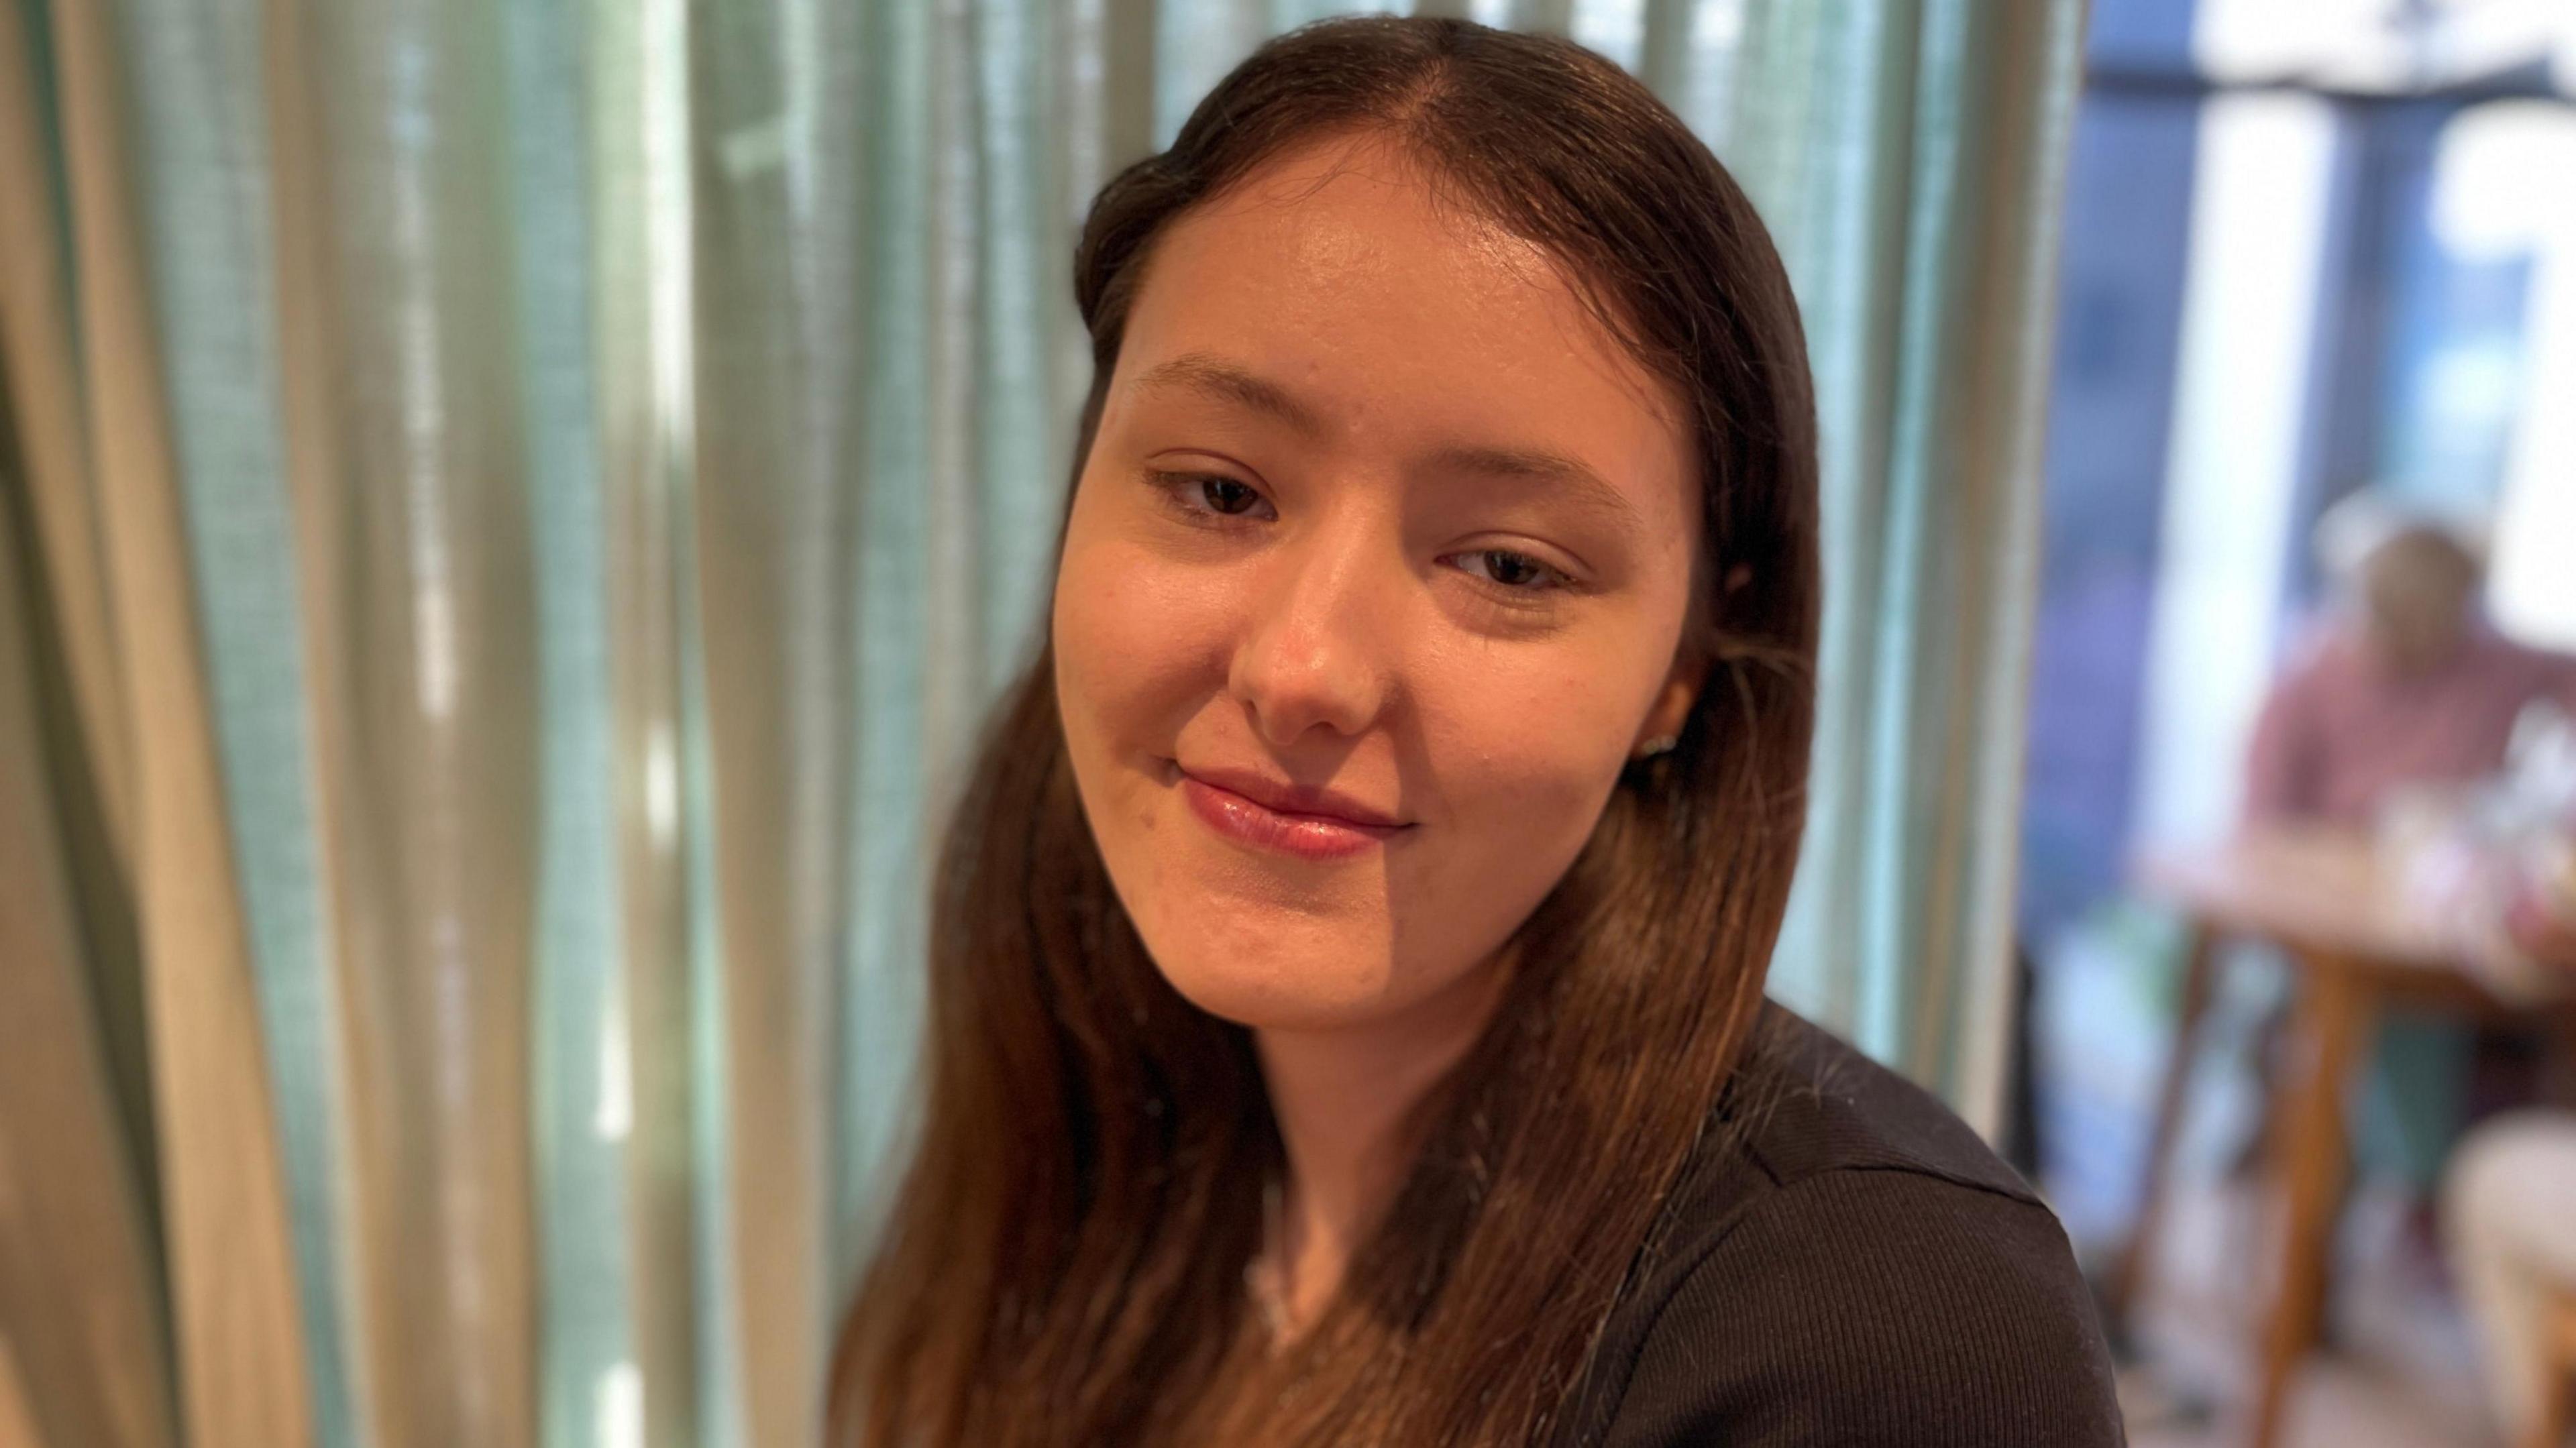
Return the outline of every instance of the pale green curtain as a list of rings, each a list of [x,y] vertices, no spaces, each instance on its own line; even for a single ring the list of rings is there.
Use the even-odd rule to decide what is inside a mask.
[[[1814,791],[1799,879],[1773,973],[1773,992],[1938,1091],[1989,1135],[1999,1122],[2012,1007],[2013,887],[2030,631],[2038,561],[2039,447],[2055,281],[2055,239],[2085,14],[2081,0],[1822,0],[1749,6],[1737,65],[1735,131],[1719,148],[1756,198],[1788,261],[1808,328],[1823,434],[1826,601]]]
[[[1195,97],[1267,33],[1350,6],[1267,0],[0,0],[0,1443],[231,1448],[801,1444],[812,1439],[829,1328],[885,1184],[916,1032],[925,850],[985,703],[1033,647],[1086,357],[1066,286],[1080,209],[1111,170],[1168,138]],[[1566,0],[1446,7],[1493,22],[1568,32],[1644,74],[1736,165],[1778,229],[1806,306],[1825,413],[1831,598],[1814,835],[1775,989],[1983,1116],[1998,1071],[2049,234],[2081,8],[2072,0]]]

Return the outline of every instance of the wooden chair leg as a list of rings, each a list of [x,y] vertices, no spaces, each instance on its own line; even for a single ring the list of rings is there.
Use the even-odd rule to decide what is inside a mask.
[[[2373,1035],[2377,1001],[2365,981],[2339,961],[2320,957],[2301,963],[2292,1077],[2283,1087],[2275,1127],[2273,1165],[2279,1173],[2283,1203],[2280,1271],[2260,1346],[2250,1440],[2253,1448],[2271,1448],[2280,1438],[2294,1369],[2317,1339],[2324,1307],[2335,1212],[2349,1160],[2345,1107],[2349,1073],[2355,1057]]]
[[[2138,1203],[2130,1236],[2110,1274],[2105,1314],[2122,1329],[2129,1327],[2154,1259],[2166,1205],[2170,1161],[2196,1055],[2199,1030],[2212,994],[2216,935],[2207,925],[2194,923],[2188,947],[2178,1015],[2163,1075]]]

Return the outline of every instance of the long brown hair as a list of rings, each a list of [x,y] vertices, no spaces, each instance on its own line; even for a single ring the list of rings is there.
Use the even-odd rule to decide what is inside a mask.
[[[1167,151],[1123,170],[1095,199],[1078,247],[1075,282],[1096,362],[1073,474],[1092,445],[1131,301],[1162,229],[1295,144],[1347,132],[1391,139],[1448,196],[1550,250],[1615,335],[1687,405],[1705,502],[1695,615],[1685,640],[1711,667],[1675,750],[1629,767],[1579,857],[1510,943],[1512,977],[1490,1028],[1424,1108],[1421,1155],[1315,1326],[1228,1396],[1259,1405],[1214,1436],[1230,1443],[1481,1445],[1530,1442],[1548,1431],[1755,1021],[1797,853],[1808,764],[1818,592],[1813,401],[1802,336],[1785,273],[1750,203],[1702,143],[1636,79],[1573,43],[1439,18],[1322,21],[1268,42],[1210,92]],[[997,707],[939,861],[933,905],[925,1090],[918,1145],[836,1348],[829,1406],[833,1441],[891,1448],[1150,1444],[1207,1428],[1206,1408],[1246,1329],[1244,1269],[1257,1248],[1263,1182],[1281,1150],[1246,1031],[1190,1006],[1161,977],[1117,899],[1076,798],[1046,649]]]

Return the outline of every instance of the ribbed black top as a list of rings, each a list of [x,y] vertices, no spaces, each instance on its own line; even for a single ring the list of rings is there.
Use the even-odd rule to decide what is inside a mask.
[[[2091,1448],[2124,1443],[2101,1326],[2058,1222],[2022,1179],[1934,1098],[1779,1005],[1768,1005],[1748,1052],[1612,1312],[1554,1439],[1555,1448],[1790,1448]]]

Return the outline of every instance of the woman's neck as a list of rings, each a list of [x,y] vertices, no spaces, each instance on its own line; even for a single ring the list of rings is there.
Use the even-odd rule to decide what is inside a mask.
[[[1488,963],[1439,995],[1394,1018],[1341,1028],[1257,1030],[1255,1043],[1286,1160],[1277,1242],[1265,1243],[1279,1304],[1290,1330],[1306,1325],[1335,1292],[1354,1253],[1400,1185],[1420,1143],[1412,1136],[1417,1106],[1471,1048],[1498,1003],[1506,971]]]

